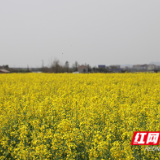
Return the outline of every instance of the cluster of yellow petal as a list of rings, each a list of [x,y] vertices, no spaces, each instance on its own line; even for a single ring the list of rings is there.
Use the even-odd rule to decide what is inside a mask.
[[[160,115],[160,74],[151,73],[99,74],[42,74],[31,73],[29,74],[1,74],[0,77],[0,159],[53,159],[57,160],[64,159],[68,160],[75,159],[79,160],[82,159],[108,159],[112,160],[119,159],[153,159],[159,158],[160,152],[149,152],[145,150],[145,146],[131,146],[131,142],[134,131],[160,131],[160,125],[159,121]]]

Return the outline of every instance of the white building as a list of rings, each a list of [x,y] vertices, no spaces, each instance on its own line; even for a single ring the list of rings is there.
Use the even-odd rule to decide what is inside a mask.
[[[78,72],[81,73],[88,73],[88,68],[89,67],[82,65],[78,67]]]
[[[149,64],[147,70],[152,71],[155,69],[156,69],[157,66],[153,64]]]
[[[133,69],[137,70],[138,71],[154,71],[152,70],[156,69],[156,65],[152,64],[145,64],[141,65],[133,65]]]

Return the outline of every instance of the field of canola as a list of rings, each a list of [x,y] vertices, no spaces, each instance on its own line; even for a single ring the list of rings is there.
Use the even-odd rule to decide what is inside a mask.
[[[133,159],[159,159],[160,152],[153,152],[145,151],[145,146],[130,146],[134,131],[160,131],[160,74],[152,73],[98,74],[56,74],[30,73],[28,74],[1,74],[0,77],[0,159],[24,159],[28,160],[35,159],[48,160],[52,159],[57,160],[79,160],[83,159],[88,160],[102,160],[111,159],[109,160],[126,159],[128,160]]]

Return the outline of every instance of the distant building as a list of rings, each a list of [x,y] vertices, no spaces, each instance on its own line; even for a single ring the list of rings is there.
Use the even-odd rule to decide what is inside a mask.
[[[152,70],[156,69],[157,66],[153,64],[145,64],[141,65],[133,65],[133,69],[137,70],[138,71],[154,71]]]
[[[121,70],[120,65],[110,65],[109,68],[111,72],[121,72]]]
[[[147,70],[152,71],[156,69],[157,67],[157,66],[153,64],[149,64],[147,68]]]
[[[104,65],[98,65],[98,68],[106,68],[106,66]]]
[[[120,69],[120,65],[110,65],[110,69]]]
[[[133,69],[140,70],[147,70],[148,65],[146,64],[142,64],[144,65],[133,65]]]
[[[0,73],[9,73],[11,72],[5,69],[0,69]]]
[[[78,72],[81,73],[88,73],[88,67],[84,65],[82,65],[78,67]]]

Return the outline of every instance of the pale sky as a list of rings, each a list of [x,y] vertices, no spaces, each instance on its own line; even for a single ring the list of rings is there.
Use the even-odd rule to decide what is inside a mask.
[[[80,64],[88,63],[92,66],[97,66],[101,64],[108,65],[137,64],[141,64],[160,61],[160,0],[150,1],[152,0],[0,0],[0,65],[8,64],[11,67],[32,67],[41,67],[43,59],[45,65],[49,65],[56,57],[63,65],[65,61],[69,61],[70,67],[76,60]]]

